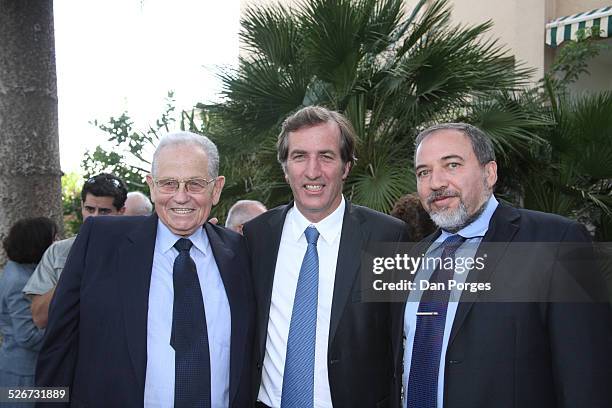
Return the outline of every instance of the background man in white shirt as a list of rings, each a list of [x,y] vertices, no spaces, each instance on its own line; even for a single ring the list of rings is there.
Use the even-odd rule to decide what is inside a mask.
[[[45,328],[47,324],[49,307],[56,286],[71,248],[77,236],[55,242],[49,247],[38,264],[23,290],[26,295],[31,296],[32,302],[31,308],[34,323],[40,328]],[[86,180],[81,191],[81,212],[83,221],[90,217],[122,215],[125,211],[127,189],[123,180],[113,174],[101,173]]]

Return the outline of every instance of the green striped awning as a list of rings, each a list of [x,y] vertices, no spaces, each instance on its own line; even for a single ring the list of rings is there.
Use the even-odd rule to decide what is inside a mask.
[[[574,15],[562,17],[554,20],[546,24],[546,43],[552,47],[560,45],[563,41],[576,39],[576,32],[581,29],[585,29],[593,27],[599,27],[599,37],[606,37],[612,36],[612,6],[602,8]],[[592,31],[597,29],[590,29]]]

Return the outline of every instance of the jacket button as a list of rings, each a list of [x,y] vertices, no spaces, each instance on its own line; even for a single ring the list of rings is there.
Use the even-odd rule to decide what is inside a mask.
[[[261,371],[262,365],[261,363],[257,363],[257,366],[256,366],[259,371],[260,369]]]
[[[451,364],[459,364],[462,362],[459,360],[449,360],[448,363]]]
[[[330,365],[334,365],[338,363],[341,360],[337,359],[331,359],[329,363]]]

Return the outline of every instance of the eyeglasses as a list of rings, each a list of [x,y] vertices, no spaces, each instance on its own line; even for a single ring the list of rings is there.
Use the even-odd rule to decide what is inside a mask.
[[[154,181],[160,192],[170,194],[176,193],[179,189],[181,184],[185,184],[185,190],[190,193],[196,194],[204,192],[207,186],[211,183],[215,182],[217,178],[216,177],[209,180],[201,178],[195,178],[184,180],[179,180],[170,178],[157,180]]]

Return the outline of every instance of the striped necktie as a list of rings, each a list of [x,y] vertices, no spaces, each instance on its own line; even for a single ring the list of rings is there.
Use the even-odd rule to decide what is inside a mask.
[[[316,246],[319,234],[315,227],[310,226],[304,231],[308,243],[299,274],[293,307],[287,344],[287,349],[283,380],[281,402],[281,408],[312,408],[314,403],[314,373],[318,288],[319,259]]]

